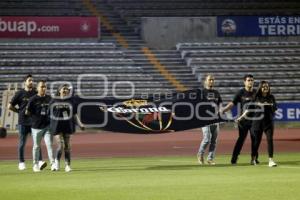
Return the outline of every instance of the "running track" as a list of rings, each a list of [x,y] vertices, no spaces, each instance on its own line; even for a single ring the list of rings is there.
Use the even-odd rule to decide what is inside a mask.
[[[100,132],[96,133],[86,132],[76,133],[72,138],[72,158],[92,158],[115,157],[133,157],[175,155],[196,155],[202,135],[200,129],[195,129],[193,130],[180,132],[160,134],[130,134],[106,132]],[[276,129],[274,138],[275,152],[300,152],[300,129]],[[17,135],[10,135],[4,139],[0,139],[0,160],[17,160]],[[217,154],[231,154],[234,144],[238,134],[237,130],[229,131],[221,130],[218,141]],[[26,158],[31,160],[32,144],[31,138],[28,138],[28,143],[26,147]],[[243,148],[241,153],[248,153],[250,149],[250,140],[249,135]],[[259,152],[266,152],[267,149],[265,135]],[[46,149],[43,142],[43,152],[44,158],[47,158],[46,153]]]

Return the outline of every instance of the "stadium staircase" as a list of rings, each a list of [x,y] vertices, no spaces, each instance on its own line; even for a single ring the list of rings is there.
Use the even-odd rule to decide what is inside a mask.
[[[204,75],[208,73],[215,74],[217,81],[217,86],[220,90],[224,100],[229,101],[238,88],[242,87],[242,78],[245,73],[253,73],[256,78],[256,87],[259,80],[265,79],[271,82],[273,90],[279,101],[299,101],[299,62],[299,43],[261,43],[235,44],[188,44],[178,44],[176,49],[172,50],[152,50],[158,60],[179,80],[189,89],[199,87],[202,83]],[[271,0],[263,2],[254,0],[247,2],[245,6],[245,2],[232,0],[223,1],[219,0],[208,1],[188,0],[189,1],[175,0],[170,1],[164,0],[139,0],[104,0],[100,1],[93,1],[93,4],[111,21],[113,26],[122,28],[116,30],[125,38],[128,43],[128,48],[123,48],[121,44],[119,47],[124,49],[124,52],[139,65],[146,69],[151,69],[154,74],[157,72],[151,63],[148,63],[144,53],[139,50],[146,47],[140,37],[140,25],[141,17],[152,16],[152,17],[163,16],[201,16],[210,15],[251,14],[256,15],[269,13],[285,15],[286,14],[299,14],[300,4],[294,1],[288,1],[282,2]],[[113,42],[118,43],[103,26],[104,39]],[[201,48],[202,45],[207,47]]]
[[[89,1],[98,11],[97,15],[109,22],[109,27],[105,26],[105,24],[102,24],[101,29],[101,41],[111,42],[115,43],[119,49],[122,49],[128,58],[134,60],[136,64],[144,69],[146,73],[150,74],[166,86],[170,92],[178,91],[176,84],[170,83],[164,75],[159,72],[151,62],[148,57],[149,53],[146,53],[143,49],[148,47],[141,38],[139,31],[133,26],[129,25],[127,21],[122,18],[120,14],[110,3],[110,1],[103,0],[97,1],[99,0]],[[174,50],[154,50],[150,49],[151,53],[164,68],[177,80],[178,80],[179,84],[183,85],[185,89],[189,89],[199,87],[196,78],[192,74],[191,68],[187,68],[185,62],[180,58],[180,54],[174,47]],[[123,38],[119,42],[119,37],[113,37],[116,32]]]

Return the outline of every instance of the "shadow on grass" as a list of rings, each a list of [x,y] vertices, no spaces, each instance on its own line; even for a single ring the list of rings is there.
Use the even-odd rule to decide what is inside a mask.
[[[188,169],[205,168],[215,168],[234,167],[250,167],[251,165],[248,163],[239,163],[234,165],[230,164],[218,164],[213,166],[211,165],[170,165],[152,166],[147,168],[147,169],[152,170],[184,170]],[[281,162],[277,162],[278,166],[285,165],[299,166],[300,168],[300,161],[283,161]],[[268,162],[260,162],[257,166],[268,166]],[[254,167],[256,167],[256,166],[252,166]]]
[[[250,168],[253,167],[267,167],[269,162],[262,162],[257,166],[252,166],[248,163],[244,162],[239,163],[235,165],[231,165],[230,163],[226,164],[226,163],[214,165],[215,166],[204,164],[206,165],[200,165],[196,163],[192,162],[189,164],[179,164],[174,161],[174,163],[160,164],[155,165],[155,164],[146,165],[148,164],[132,165],[108,166],[78,166],[77,168],[75,163],[73,170],[75,175],[78,171],[80,173],[115,172],[124,172],[153,171],[162,171],[166,170],[167,171],[174,170],[178,171],[179,170],[200,170],[204,168],[206,169],[211,168],[229,168],[233,169],[235,168],[240,169],[244,167]],[[51,172],[49,168],[46,169],[39,173],[33,173],[31,169],[28,169],[24,171],[13,170],[8,170],[4,173],[0,173],[0,177],[5,176],[17,175],[18,177],[26,176],[29,174],[36,174],[36,175],[40,174],[50,175],[58,173],[60,174],[64,173],[65,174],[72,174],[73,172],[69,173],[65,173],[63,169],[57,172]],[[279,167],[291,167],[300,168],[300,160],[293,160],[295,161],[288,160],[284,161],[276,160]]]
[[[181,170],[192,169],[209,168],[216,168],[233,167],[239,167],[250,166],[250,164],[246,163],[242,163],[240,164],[233,165],[231,164],[226,164],[208,165],[209,164],[201,165],[196,164],[194,165],[169,165],[155,166],[149,167],[146,169],[153,170]]]
[[[235,165],[229,164],[218,164],[213,166],[211,165],[207,165],[189,164],[179,165],[174,163],[174,165],[169,164],[167,165],[156,165],[148,166],[134,165],[126,166],[106,167],[85,167],[81,169],[76,169],[73,171],[82,172],[87,172],[100,171],[105,172],[126,171],[136,171],[155,170],[192,170],[204,168],[228,168],[226,167],[234,168],[247,167],[251,167],[250,163],[239,163]],[[300,160],[296,161],[286,161],[278,162],[278,166],[282,166],[286,165],[293,166],[299,166],[300,168]],[[258,166],[266,166],[269,164],[266,162],[261,162]]]

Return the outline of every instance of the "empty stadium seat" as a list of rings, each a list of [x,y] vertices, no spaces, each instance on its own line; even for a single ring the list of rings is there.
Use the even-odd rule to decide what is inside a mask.
[[[222,97],[224,96],[225,100],[230,101],[237,90],[243,86],[243,76],[250,73],[254,75],[256,81],[255,86],[256,88],[260,80],[265,80],[269,81],[272,87],[272,90],[279,102],[282,101],[294,101],[299,100],[300,84],[300,59],[299,55],[300,49],[300,42],[295,42],[236,42],[232,43],[179,43],[176,47],[181,54],[182,59],[186,60],[187,66],[191,67],[193,73],[197,78],[199,82],[202,82],[206,74],[213,74],[216,79],[216,87],[220,90]]]

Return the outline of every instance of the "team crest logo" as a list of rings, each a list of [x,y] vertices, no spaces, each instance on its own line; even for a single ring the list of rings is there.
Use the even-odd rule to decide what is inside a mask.
[[[114,106],[105,108],[101,107],[100,110],[115,114],[119,118],[125,121],[132,126],[141,130],[153,132],[159,132],[172,131],[168,129],[172,123],[173,116],[172,112],[168,108],[161,106],[157,106],[153,104],[149,104],[146,100],[140,100],[133,99],[122,102],[122,105]]]
[[[147,100],[138,100],[130,99],[132,100],[124,101],[123,103],[125,106],[130,107],[137,107],[144,106],[148,104]]]
[[[222,26],[221,28],[222,32],[226,35],[229,35],[235,33],[237,28],[236,25],[236,23],[231,19],[226,19],[222,22]]]

